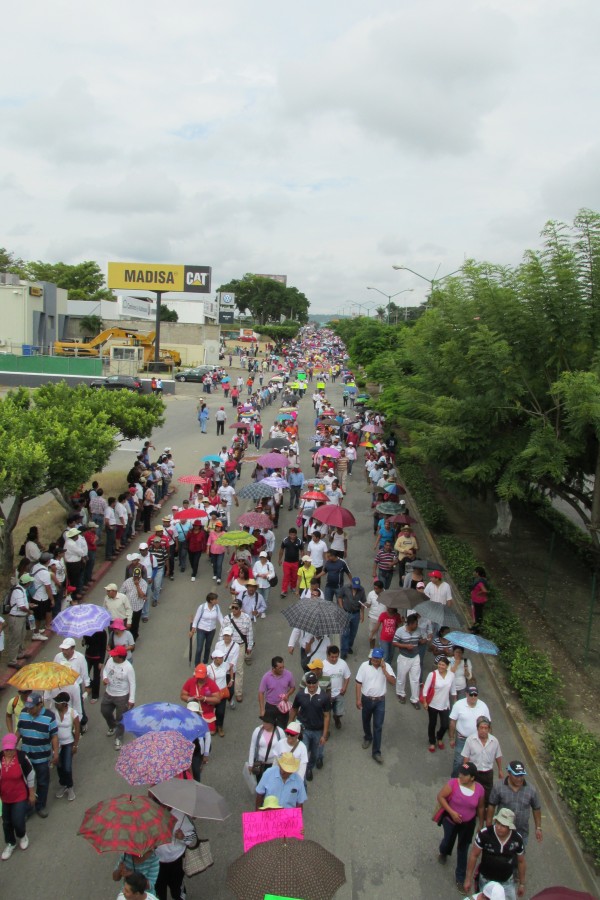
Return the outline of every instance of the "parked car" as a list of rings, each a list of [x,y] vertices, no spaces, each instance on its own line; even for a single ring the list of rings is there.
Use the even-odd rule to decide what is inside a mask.
[[[219,367],[212,365],[204,365],[182,370],[175,375],[175,380],[182,382],[190,381],[191,382],[200,382],[208,374],[212,375]]]
[[[142,382],[137,378],[125,375],[114,375],[90,382],[90,387],[96,389],[105,388],[111,390],[128,390],[140,393],[142,389]]]

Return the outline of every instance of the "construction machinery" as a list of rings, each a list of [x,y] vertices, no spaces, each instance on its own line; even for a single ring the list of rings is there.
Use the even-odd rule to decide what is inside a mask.
[[[58,341],[54,342],[54,354],[64,356],[74,356],[82,358],[89,358],[108,357],[110,353],[110,348],[117,345],[130,347],[139,346],[143,348],[143,361],[146,368],[154,359],[155,330],[145,335],[134,329],[124,329],[116,326],[105,330],[88,341],[78,341],[74,340]],[[170,363],[176,366],[181,366],[181,357],[179,352],[165,347],[160,347],[160,361],[164,363]]]

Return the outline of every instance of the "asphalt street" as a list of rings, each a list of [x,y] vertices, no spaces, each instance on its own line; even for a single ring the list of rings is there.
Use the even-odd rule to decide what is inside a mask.
[[[383,742],[384,765],[378,767],[363,748],[360,715],[354,704],[354,686],[351,682],[342,731],[333,730],[326,749],[324,769],[315,773],[304,812],[305,836],[319,842],[345,862],[347,882],[336,895],[337,900],[360,900],[367,897],[438,898],[456,896],[452,862],[442,869],[436,861],[440,830],[431,820],[437,793],[450,776],[451,750],[428,753],[426,713],[398,703],[393,688],[388,686]],[[82,897],[93,900],[117,897],[118,886],[110,879],[117,855],[99,855],[76,833],[85,810],[99,800],[132,790],[114,770],[117,755],[100,714],[100,704],[88,705],[90,728],[82,740],[74,768],[76,801],[55,800],[56,776],[52,778],[48,820],[30,819],[30,848],[0,864],[1,896],[33,900]],[[225,715],[225,738],[214,737],[212,756],[202,778],[227,798],[233,814],[226,822],[198,822],[200,836],[210,838],[215,864],[208,872],[187,881],[188,898],[233,896],[225,886],[226,867],[242,853],[240,813],[254,808],[241,774],[251,734],[258,721],[257,685],[275,653],[287,656],[288,627],[279,610],[286,604],[273,589],[268,617],[257,623],[254,662],[246,675],[243,703]],[[188,626],[194,610],[214,586],[206,559],[202,560],[197,581],[192,584],[188,572],[165,584],[160,604],[143,628],[134,659],[138,682],[137,703],[165,700],[178,703],[181,686],[192,672],[188,662]],[[198,471],[200,455],[218,450],[224,442],[216,436],[214,414],[222,395],[211,395],[209,433],[201,436],[195,413],[200,386],[185,384],[167,402],[166,425],[151,438],[158,450],[167,445],[173,449],[178,475]],[[582,889],[578,874],[566,851],[553,818],[543,813],[544,844],[529,843],[527,897],[548,885],[563,884]],[[370,583],[373,553],[372,518],[360,453],[344,504],[355,513],[359,526],[349,530],[349,566],[366,584]],[[495,732],[501,743],[505,763],[521,755],[511,736],[503,710],[493,696],[485,669],[475,657],[474,664],[481,698],[490,704]],[[311,473],[307,439],[313,432],[313,406],[308,395],[300,405],[301,446],[305,475]],[[348,659],[353,674],[368,654],[367,623],[360,627],[353,656]],[[281,541],[294,519],[285,506],[277,536]],[[51,639],[37,659],[52,659],[58,649],[58,638]],[[117,562],[104,581],[122,581],[124,564]],[[219,589],[221,608],[226,612],[229,596],[224,583]],[[88,599],[101,605],[104,593],[100,584]],[[267,432],[277,409],[275,405],[263,414]],[[335,385],[328,394],[341,406],[341,386]],[[297,653],[289,663],[298,680],[301,672]],[[242,485],[250,479],[250,464],[243,466]],[[226,405],[230,423],[236,417],[229,401]],[[423,551],[426,547],[421,530],[415,527]],[[187,495],[182,485],[173,503]],[[10,694],[4,690],[2,702],[5,708]]]

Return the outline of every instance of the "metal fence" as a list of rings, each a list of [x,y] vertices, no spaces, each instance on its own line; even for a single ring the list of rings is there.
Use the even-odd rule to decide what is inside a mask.
[[[58,375],[93,376],[102,376],[103,372],[102,359],[86,359],[71,357],[40,355],[20,355],[8,353],[0,353],[0,372]]]

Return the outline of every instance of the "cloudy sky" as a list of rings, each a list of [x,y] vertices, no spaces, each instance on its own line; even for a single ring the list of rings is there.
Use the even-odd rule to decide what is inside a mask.
[[[598,116],[600,6],[596,0],[319,0],[306,0],[301,4],[244,0],[105,1],[97,5],[27,0],[4,17],[0,75],[0,243],[26,259],[74,262],[89,259],[211,264],[214,286],[249,272],[283,274],[309,298],[313,313],[384,301],[368,285],[389,293],[414,288],[395,302],[415,304],[423,299],[426,283],[391,266],[402,263],[430,278],[457,269],[466,257],[516,263],[525,248],[537,246],[540,229],[548,218],[570,220],[582,205],[600,210],[600,164]]]

